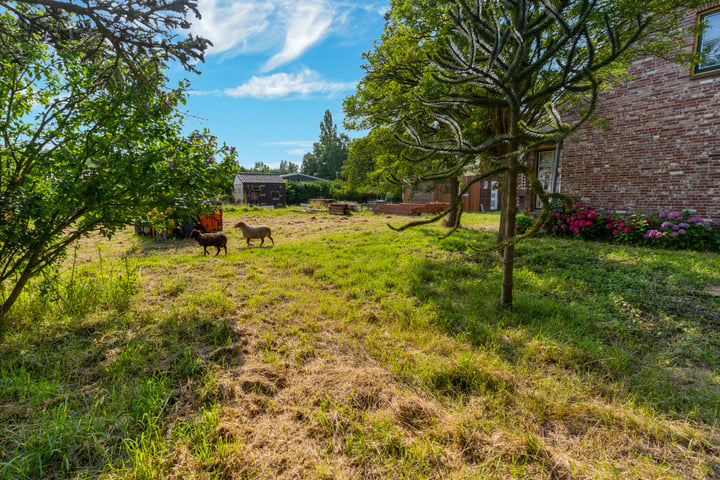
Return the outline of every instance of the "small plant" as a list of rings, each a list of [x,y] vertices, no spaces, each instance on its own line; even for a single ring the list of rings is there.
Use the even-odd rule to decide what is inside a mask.
[[[527,215],[520,214],[516,216],[516,229],[518,234],[524,234],[529,229],[533,222],[534,218]]]

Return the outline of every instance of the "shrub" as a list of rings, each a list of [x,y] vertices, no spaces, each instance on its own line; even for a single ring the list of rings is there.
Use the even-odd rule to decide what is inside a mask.
[[[585,239],[599,239],[604,235],[605,227],[604,221],[600,214],[590,206],[575,205],[572,209],[568,210],[563,207],[559,207],[551,211],[549,220],[541,226],[542,230],[548,233],[559,236],[574,236]]]
[[[650,220],[640,212],[625,218],[609,215],[604,218],[606,231],[612,241],[616,243],[631,245],[641,245],[644,241],[644,236],[649,228]]]
[[[617,243],[640,246],[646,245],[677,249],[712,250],[720,250],[720,231],[714,231],[700,217],[689,212],[662,212],[648,216],[640,212],[626,217],[609,215],[602,217],[590,206],[576,205],[569,210],[557,206],[550,214],[549,220],[541,228],[545,233],[556,236],[567,236],[592,240],[608,240]]]
[[[529,229],[531,225],[535,218],[527,215],[519,214],[516,217],[516,229],[518,234],[523,234]]]
[[[647,244],[668,248],[695,249],[701,250],[712,246],[714,234],[702,218],[685,211],[686,212],[659,212],[650,223],[650,228],[644,233],[644,239]]]

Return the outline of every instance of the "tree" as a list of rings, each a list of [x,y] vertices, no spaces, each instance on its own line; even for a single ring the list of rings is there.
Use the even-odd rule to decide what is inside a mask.
[[[180,32],[191,27],[188,17],[191,12],[199,18],[196,0],[145,0],[141,2],[130,0],[100,0],[84,3],[59,0],[21,1],[0,1],[4,10],[5,18],[25,33],[38,35],[46,43],[58,50],[63,50],[73,43],[73,48],[83,50],[86,60],[102,57],[115,59],[103,65],[104,72],[95,72],[100,77],[119,74],[115,69],[121,62],[138,81],[148,80],[151,84],[163,75],[163,67],[168,61],[175,60],[188,70],[198,73],[195,62],[204,60],[204,52],[212,42],[189,34],[184,38],[179,37]],[[16,38],[16,32],[4,28],[8,25],[2,24],[0,31],[7,39]]]
[[[518,175],[526,174],[543,203],[545,216],[551,198],[567,198],[545,192],[527,163],[527,154],[538,147],[557,144],[592,115],[599,90],[613,72],[631,57],[633,47],[641,42],[668,45],[668,35],[656,35],[672,23],[673,11],[687,2],[638,2],[633,0],[610,2],[587,0],[458,0],[435,4],[424,21],[408,11],[413,2],[399,0],[393,3],[382,41],[369,56],[368,73],[360,84],[365,96],[387,93],[398,109],[404,102],[415,115],[403,114],[386,117],[396,128],[403,124],[406,132],[397,135],[400,142],[430,156],[440,154],[447,163],[434,165],[426,178],[442,179],[455,178],[465,169],[478,167],[478,158],[484,173],[478,180],[490,175],[501,175],[503,194],[500,239],[503,256],[503,275],[500,304],[511,306],[515,238],[515,225]],[[383,119],[382,107],[387,111],[388,100],[381,100],[366,118],[372,125]]]
[[[343,166],[342,175],[345,180],[345,184],[349,191],[358,192],[381,192],[393,194],[395,196],[402,194],[402,182],[396,179],[404,178],[406,174],[398,172],[396,162],[403,147],[396,141],[392,132],[387,128],[379,127],[371,130],[367,136],[352,140],[349,146],[348,158]]]
[[[263,162],[255,162],[255,163],[252,169],[250,169],[251,172],[264,173],[270,173],[271,171],[270,167]]]
[[[444,134],[435,124],[428,111],[428,106],[416,100],[449,88],[436,80],[437,67],[431,60],[431,56],[442,44],[445,34],[445,13],[448,2],[440,1],[402,0],[392,2],[392,8],[386,15],[385,31],[373,51],[364,54],[366,76],[361,80],[356,93],[345,99],[344,106],[346,128],[360,130],[371,129],[370,137],[378,129],[388,132],[395,142],[409,126],[427,138]],[[465,164],[457,169],[454,155],[421,151],[403,145],[390,149],[386,147],[387,154],[381,157],[384,161],[376,163],[376,174],[412,190],[427,188],[438,183],[444,184],[451,197],[451,208],[443,214],[446,226],[459,227],[462,192],[460,179],[464,173],[482,171],[485,166],[482,158],[473,155],[465,156]],[[486,136],[488,125],[487,117],[479,110],[457,109],[456,118],[464,123],[466,135]]]
[[[301,171],[306,174],[311,175],[330,180],[339,178],[344,162],[347,158],[348,152],[349,138],[344,134],[338,135],[336,126],[333,122],[331,112],[326,109],[320,128],[320,136],[319,141],[313,144],[313,152],[305,154],[302,164]]]
[[[292,173],[297,173],[299,170],[299,165],[295,163],[286,161],[287,160],[281,160],[279,166],[279,173],[283,174]]]
[[[193,69],[191,59],[201,59],[205,41],[174,42],[174,29],[188,24],[181,18],[195,2],[147,2],[133,11],[129,2],[95,2],[93,8],[52,1],[52,9],[41,2],[3,2],[4,11],[0,16],[0,103],[3,121],[0,127],[0,329],[5,330],[7,314],[30,279],[63,258],[68,247],[76,240],[96,230],[108,237],[135,220],[148,220],[159,226],[168,226],[172,219],[206,212],[215,208],[216,199],[235,165],[235,148],[219,145],[207,130],[184,137],[178,105],[184,103],[184,84],[171,91],[165,86],[163,71],[167,60],[175,59]]]

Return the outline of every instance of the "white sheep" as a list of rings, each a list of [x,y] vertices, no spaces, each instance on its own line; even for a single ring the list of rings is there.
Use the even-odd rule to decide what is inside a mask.
[[[208,254],[207,247],[209,246],[213,246],[217,248],[216,257],[223,247],[226,256],[227,254],[227,236],[223,233],[207,233],[203,234],[196,230],[192,230],[190,237],[196,241],[199,245],[204,247],[204,255]]]
[[[243,237],[247,239],[247,245],[250,246],[252,239],[261,239],[260,247],[263,245],[265,237],[269,238],[274,247],[274,241],[271,236],[271,229],[266,225],[249,225],[243,222],[238,222],[235,226],[235,228],[239,228],[241,230]]]

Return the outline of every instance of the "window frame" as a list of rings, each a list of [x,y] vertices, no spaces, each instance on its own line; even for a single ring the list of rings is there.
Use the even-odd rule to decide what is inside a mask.
[[[541,155],[547,153],[552,153],[552,158],[551,163],[554,163],[555,152],[559,150],[557,178],[557,192],[552,192],[552,184],[546,193],[561,193],[561,187],[562,165],[563,164],[564,150],[562,146],[555,145],[553,146],[549,146],[535,150],[534,156],[535,164],[534,170],[537,180],[541,181],[540,169],[541,165]],[[542,209],[542,204],[539,197],[536,192],[533,192],[532,205],[532,210],[538,210]],[[549,181],[552,182],[552,164]]]
[[[698,63],[693,64],[692,72],[693,76],[700,76],[710,74],[720,74],[720,63],[707,67],[703,67]],[[696,25],[699,27],[708,16],[717,16],[718,22],[720,22],[720,6],[718,6],[702,12],[698,12],[697,16]],[[703,42],[703,32],[698,31],[695,35],[694,48],[693,52],[700,55]]]

